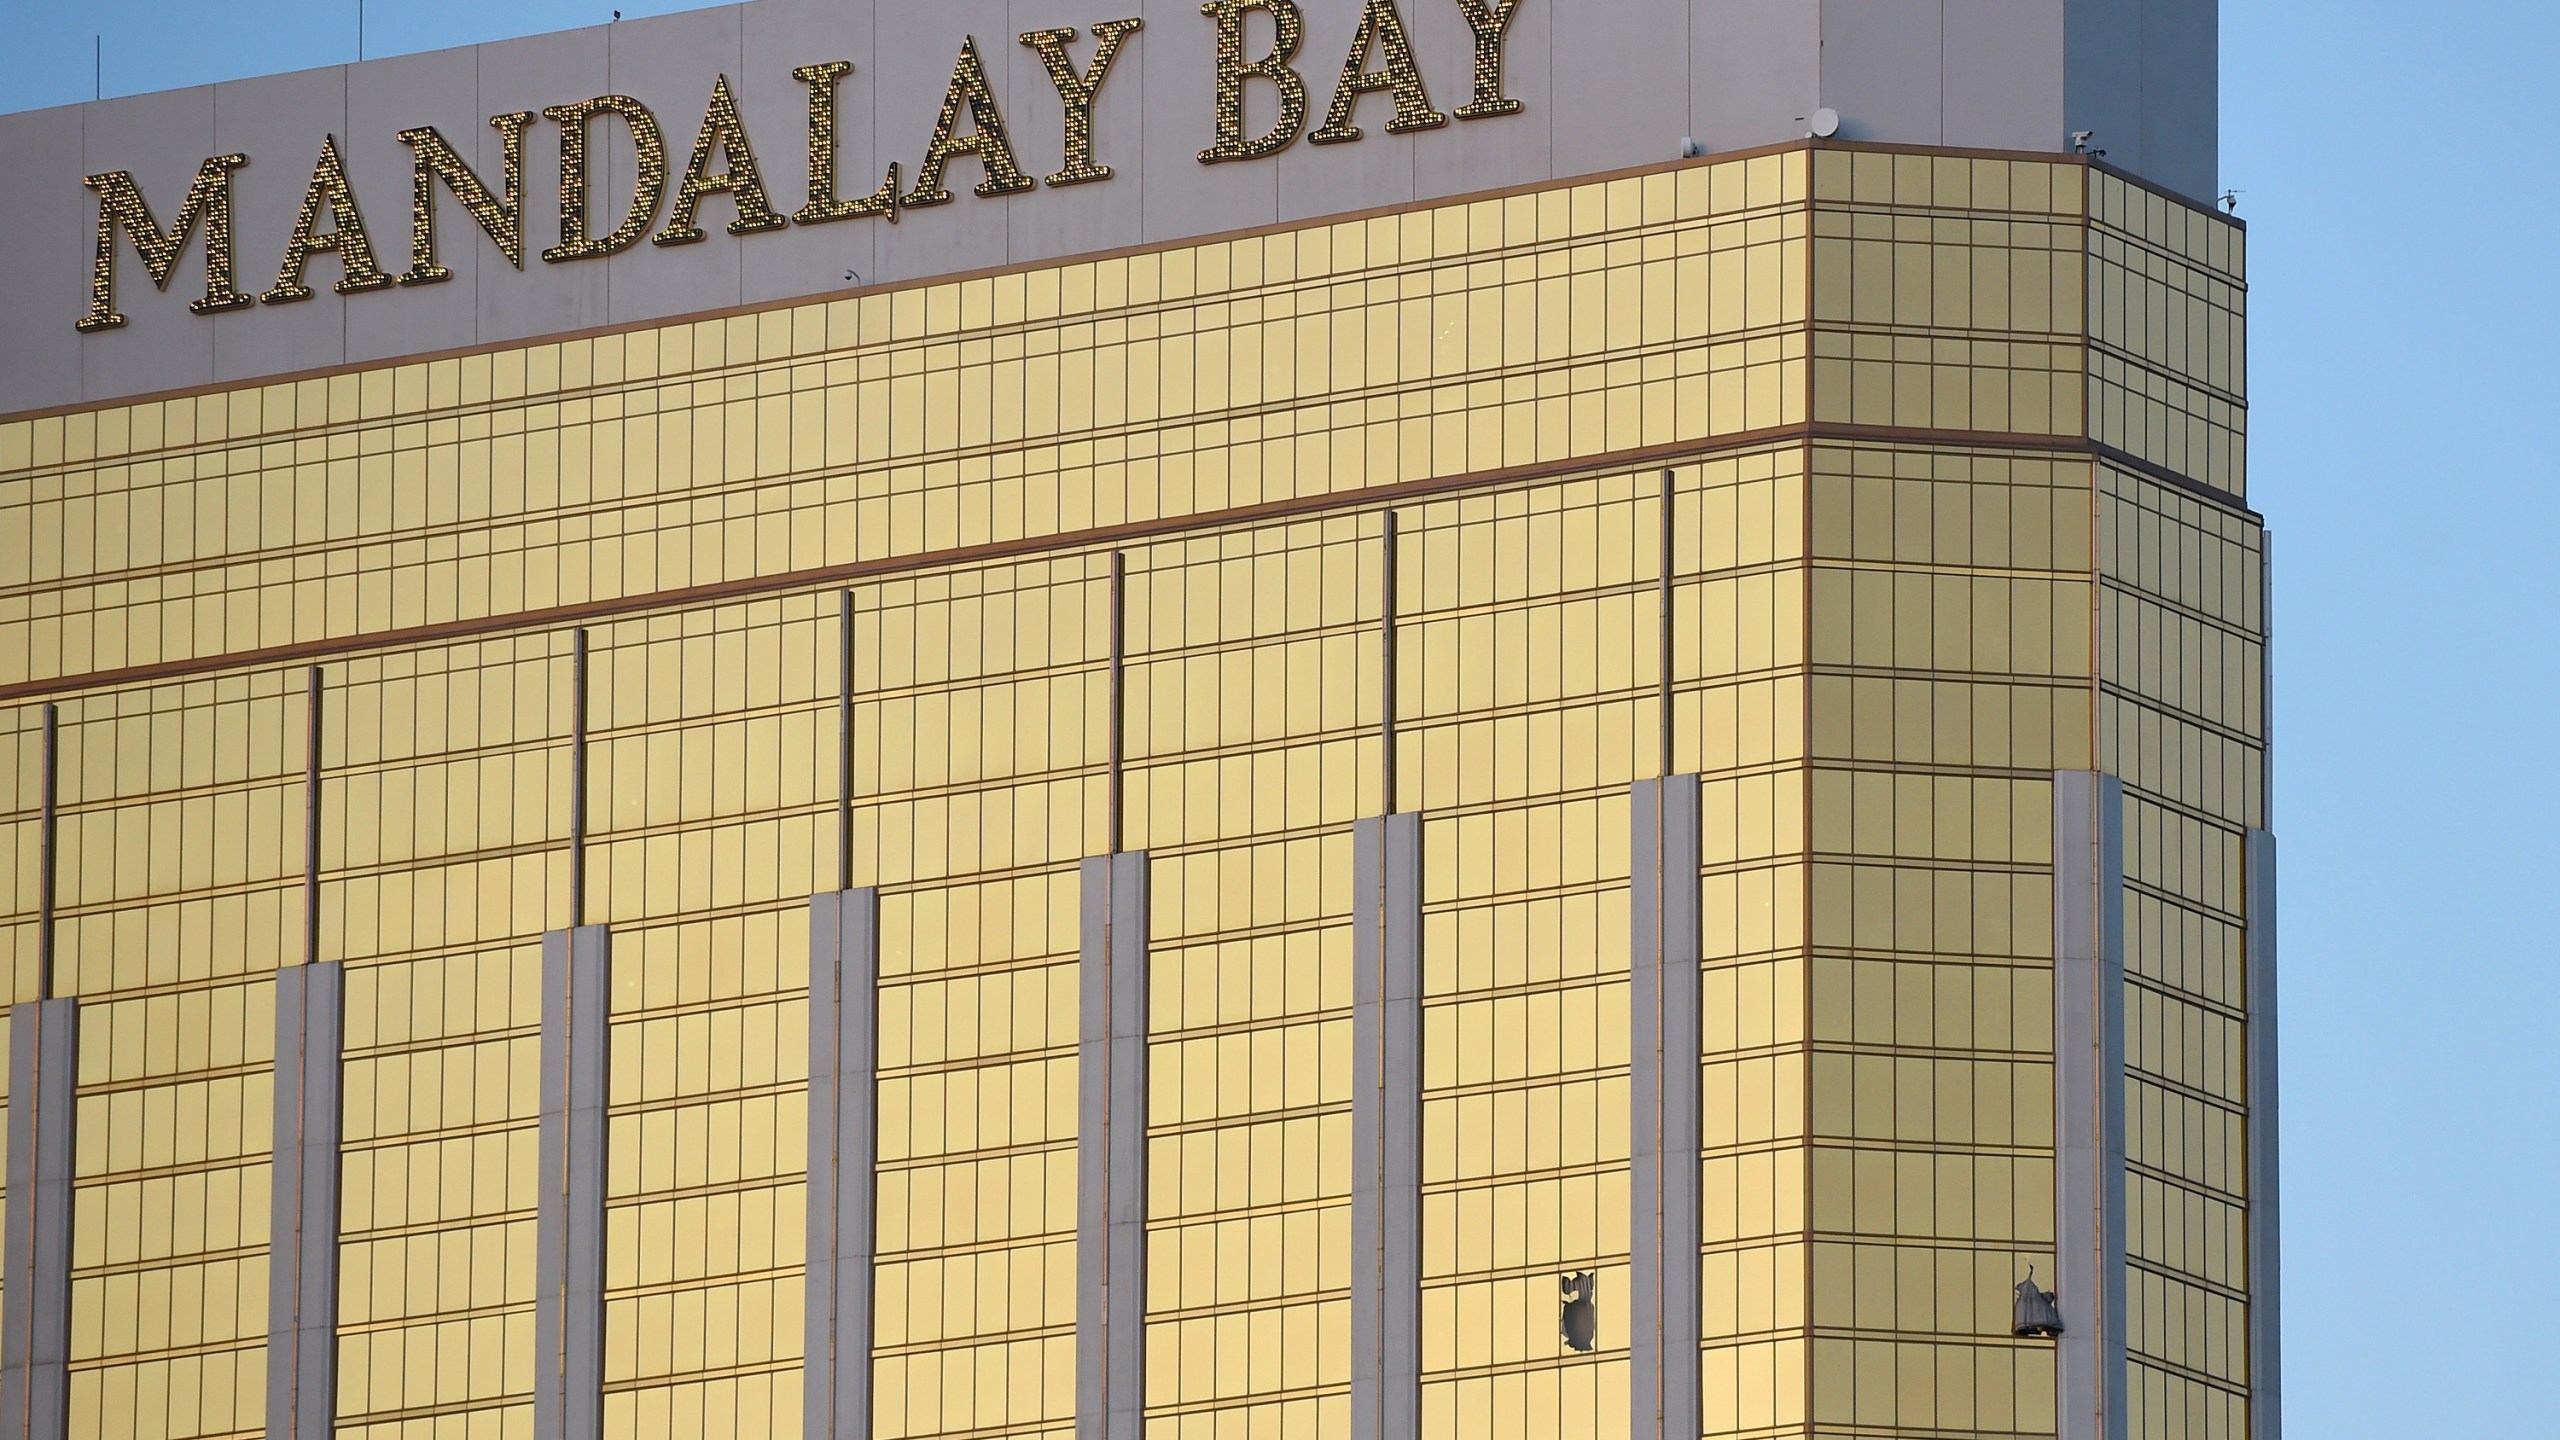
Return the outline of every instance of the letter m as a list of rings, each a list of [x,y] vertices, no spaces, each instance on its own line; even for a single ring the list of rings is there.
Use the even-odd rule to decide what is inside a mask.
[[[245,154],[227,154],[206,159],[189,188],[171,229],[164,232],[129,172],[116,171],[86,177],[84,183],[100,196],[90,308],[75,325],[83,333],[122,327],[128,320],[114,309],[117,231],[127,234],[156,286],[165,291],[190,236],[202,226],[207,293],[188,307],[195,313],[206,314],[251,305],[255,298],[236,290],[231,205],[231,171],[249,163]]]

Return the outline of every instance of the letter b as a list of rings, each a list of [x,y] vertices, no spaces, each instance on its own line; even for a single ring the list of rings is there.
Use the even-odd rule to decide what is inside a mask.
[[[1197,154],[1203,164],[1268,156],[1291,145],[1303,130],[1309,110],[1305,81],[1289,66],[1304,39],[1304,18],[1296,0],[1205,0],[1200,11],[1216,23],[1216,143]],[[1279,92],[1280,114],[1271,130],[1257,138],[1245,138],[1244,87],[1248,76],[1269,80]],[[1244,55],[1244,20],[1248,11],[1269,11],[1275,24],[1274,46],[1266,57],[1248,61]]]

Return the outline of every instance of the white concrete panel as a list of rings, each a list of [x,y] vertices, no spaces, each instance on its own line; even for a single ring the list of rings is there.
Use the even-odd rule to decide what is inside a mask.
[[[1630,790],[1633,864],[1630,880],[1630,1186],[1633,1198],[1627,1329],[1632,1409],[1630,1434],[1642,1440],[1686,1440],[1702,1433],[1699,1366],[1693,1361],[1700,1343],[1700,1090],[1701,1080],[1700,781],[1692,774],[1636,783]]]
[[[1148,41],[1135,55],[1147,100],[1143,113],[1142,169],[1137,173],[1144,238],[1150,242],[1268,225],[1276,222],[1278,190],[1275,169],[1268,161],[1239,161],[1203,166],[1196,157],[1215,140],[1214,24],[1193,5],[1178,1],[1146,5]],[[1259,134],[1272,123],[1277,109],[1272,85],[1255,79],[1244,87],[1248,133]],[[1266,18],[1248,19],[1246,52],[1255,58],[1269,52],[1271,30]],[[1298,66],[1303,74],[1318,48],[1311,43],[1299,53]],[[1310,80],[1311,97],[1320,90],[1320,81]]]
[[[808,1440],[862,1440],[870,1435],[875,1244],[878,945],[878,893],[867,887],[813,896],[810,905],[807,1236],[804,1329],[804,1437]]]
[[[275,1071],[270,1246],[270,1315],[266,1359],[268,1434],[318,1436],[327,1432],[335,1391],[344,970],[337,964],[312,963],[281,968],[275,983]]]
[[[199,232],[181,256],[166,291],[156,291],[128,239],[118,237],[116,308],[130,323],[79,340],[81,383],[85,396],[134,394],[210,383],[213,377],[213,325],[186,308],[204,294],[203,237]],[[214,133],[215,90],[207,87],[104,100],[79,109],[84,118],[79,176],[114,170],[130,171],[161,225],[171,224],[207,151],[204,141]],[[27,275],[13,262],[0,267],[0,285],[27,284],[56,304],[84,305],[90,281],[87,259],[70,272],[47,277]],[[262,286],[257,253],[240,249],[234,236],[241,285]],[[84,188],[67,200],[94,217],[94,197]],[[0,400],[0,413],[25,407],[13,399]],[[239,204],[236,188],[246,169],[235,173],[235,217]]]
[[[853,6],[812,7],[759,3],[745,6],[739,101],[776,207],[795,215],[808,199],[807,87],[790,77],[795,67],[843,59],[856,67],[837,82],[838,193],[859,198],[875,186],[888,158],[878,152],[873,97],[877,81],[871,11]],[[844,278],[848,270],[868,280],[876,272],[874,231],[886,222],[848,220],[748,237],[754,243],[741,252],[741,303],[826,294],[857,284]]]
[[[475,296],[475,329],[481,344],[590,328],[605,324],[607,313],[607,266],[595,261],[545,263],[539,252],[559,242],[559,127],[539,118],[528,136],[526,154],[526,267],[521,273],[502,267],[483,267]],[[609,92],[604,26],[479,47],[479,115],[542,109]],[[498,135],[482,126],[479,155],[484,175],[496,171],[502,152]]]
[[[873,126],[887,158],[901,164],[901,190],[912,192],[966,36],[975,38],[1009,134],[1018,128],[1019,105],[1006,93],[1009,59],[1004,51],[1015,44],[1010,5],[1004,0],[940,0],[930,5],[888,5],[876,11],[876,47],[886,57],[874,90]],[[874,225],[874,258],[884,281],[995,267],[1008,261],[1006,211],[1010,202],[1043,199],[1036,191],[1022,197],[981,197],[972,192],[987,176],[976,154],[954,158],[946,168],[943,186],[955,197],[946,204],[902,212],[899,223],[884,229],[869,221],[847,223]],[[971,122],[963,117],[959,133],[967,133]]]
[[[610,935],[604,926],[583,926],[544,934],[537,1205],[533,1396],[536,1434],[566,1440],[601,1440],[608,1130]]]
[[[1796,139],[1808,134],[1808,118],[1823,102],[1821,64],[1821,9],[1819,0],[1725,0],[1712,15],[1694,24],[1691,35],[1691,134],[1708,152],[1749,148]]]
[[[1673,160],[1685,135],[1716,151],[1789,140],[1822,103],[1841,111],[1849,138],[2061,150],[2071,128],[2094,128],[2111,161],[2202,199],[2213,191],[2214,0],[1525,0],[1507,44],[1507,86],[1526,112],[1400,137],[1385,136],[1386,96],[1362,101],[1363,141],[1207,167],[1195,155],[1214,139],[1214,23],[1190,0],[1075,7],[1066,0],[757,0],[751,5],[676,15],[176,94],[119,99],[0,121],[0,161],[21,204],[0,225],[0,323],[40,338],[0,359],[0,413],[414,353],[528,338],[1183,238]],[[713,234],[696,247],[641,246],[608,260],[505,267],[456,208],[441,216],[455,282],[201,318],[185,310],[201,289],[201,258],[160,294],[122,264],[127,331],[60,337],[85,298],[92,203],[79,178],[100,169],[131,169],[163,215],[173,213],[211,141],[255,146],[239,178],[240,279],[268,287],[323,134],[339,134],[385,270],[405,269],[409,165],[398,129],[434,123],[496,177],[501,146],[486,117],[623,90],[652,107],[680,171],[716,74],[731,76],[777,210],[805,201],[805,94],[790,69],[832,57],[856,62],[841,91],[841,193],[867,195],[893,157],[913,183],[962,34],[976,34],[1026,171],[1038,177],[1060,163],[1060,105],[1020,31],[1067,22],[1085,30],[1116,12],[1150,22],[1125,48],[1099,108],[1100,157],[1118,172],[1111,181],[990,201],[964,193],[983,173],[974,159],[954,162],[955,202],[902,217],[728,237],[726,199],[705,202]],[[1400,0],[1437,109],[1454,113],[1471,91],[1472,36],[1451,0]],[[1308,0],[1309,35],[1295,62],[1317,123],[1338,77],[1357,13],[1349,0]],[[557,242],[557,127],[544,120],[527,137],[527,243],[534,253]],[[593,215],[608,230],[630,194],[630,146],[614,121],[596,126]],[[1260,129],[1277,109],[1271,85],[1247,82],[1248,125]],[[1248,21],[1247,52],[1266,52],[1272,23],[1260,13]],[[63,126],[79,126],[77,154],[64,154]]]
[[[1095,162],[1113,170],[1113,178],[1028,193],[1007,206],[1007,253],[1014,257],[1084,253],[1127,248],[1142,240],[1139,175],[1143,172],[1145,95],[1141,55],[1156,44],[1177,44],[1178,36],[1158,36],[1154,25],[1182,26],[1180,15],[1149,19],[1148,27],[1126,37],[1097,95],[1093,115]],[[1004,68],[997,81],[1020,164],[1037,179],[1059,171],[1064,159],[1064,106],[1036,51],[1008,36]],[[1015,6],[1015,33],[1049,26],[1055,0],[1025,0]],[[1067,49],[1080,74],[1088,72],[1096,50],[1090,19],[1075,19],[1078,37]],[[1125,18],[1140,8],[1127,3],[1115,9],[1096,9],[1091,19]],[[992,69],[998,57],[986,56]]]
[[[1461,12],[1448,0],[1418,0],[1408,15],[1436,106],[1453,117],[1451,126],[1424,137],[1413,168],[1413,193],[1418,199],[1463,194],[1518,185],[1524,172],[1546,174],[1550,168],[1550,127],[1556,110],[1548,63],[1554,0],[1523,0],[1506,30],[1504,94],[1522,102],[1522,110],[1512,115],[1470,120],[1458,119],[1455,112],[1472,98],[1473,35]]]
[[[2118,778],[2094,772],[2060,771],[2054,788],[2054,958],[2055,1291],[2066,1325],[2056,1349],[2056,1417],[2059,1440],[2127,1440],[2124,890],[2122,789]]]
[[[1352,1274],[1348,1327],[1352,1345],[1350,1434],[1354,1440],[1396,1440],[1419,1433],[1421,1361],[1419,1188],[1422,1166],[1421,1086],[1423,1035],[1419,1011],[1422,968],[1422,815],[1405,812],[1357,821],[1354,833]]]
[[[339,67],[215,86],[215,151],[248,154],[254,161],[235,177],[235,227],[242,289],[262,294],[276,284],[285,248],[327,136],[348,136],[347,71]],[[336,252],[321,252],[305,266],[304,283],[317,292],[310,300],[231,311],[213,317],[214,379],[227,381],[344,363],[344,308],[333,288],[345,274]],[[350,176],[369,237],[379,240],[381,216],[405,214],[406,185],[391,190]],[[349,297],[359,303],[380,295],[379,291]]]
[[[661,247],[654,240],[668,225],[682,177],[718,76],[728,76],[734,96],[800,90],[786,69],[749,76],[742,67],[743,7],[730,6],[667,15],[646,29],[621,25],[606,26],[611,87],[640,101],[657,117],[666,151],[667,183],[644,237],[607,260],[570,262],[606,270],[608,317],[612,323],[733,307],[741,302],[741,266],[748,247],[774,239],[772,231],[733,237],[725,229],[738,215],[731,193],[712,194],[701,203],[697,223],[705,238],[689,245]],[[591,233],[603,234],[627,212],[636,178],[635,152],[618,121],[599,119],[594,128],[590,154],[605,161],[598,174],[609,179],[592,191]],[[797,127],[785,125],[777,139],[786,143],[775,153],[786,160],[798,148],[786,142]]]
[[[1977,148],[2058,150],[2065,147],[2063,49],[2065,36],[2063,10],[2056,0],[1943,0],[1944,138],[1948,145]]]
[[[1374,90],[1357,98],[1349,120],[1363,131],[1360,140],[1319,145],[1304,137],[1273,159],[1278,219],[1285,221],[1401,203],[1413,195],[1418,147],[1447,148],[1450,126],[1393,136],[1384,128],[1396,111],[1392,93]],[[1352,7],[1311,5],[1300,67],[1309,88],[1308,136],[1324,125],[1355,30],[1358,11]],[[1420,50],[1423,37],[1416,35],[1417,61],[1428,78],[1437,69]],[[1441,93],[1431,95],[1434,108],[1445,115],[1452,103]],[[1401,15],[1419,8],[1407,2],[1398,9]]]
[[[1450,126],[1393,136],[1384,128],[1396,111],[1391,92],[1375,91],[1357,97],[1349,121],[1363,131],[1360,140],[1318,145],[1304,138],[1275,158],[1279,220],[1287,221],[1399,203],[1413,196],[1418,146],[1447,147]],[[1309,86],[1309,136],[1326,123],[1360,12],[1351,5],[1309,5],[1306,41],[1299,66]],[[1427,38],[1407,27],[1426,81],[1450,71],[1425,52]],[[1453,104],[1442,92],[1431,94],[1434,109],[1445,116]],[[1407,0],[1397,10],[1407,18],[1422,7]],[[1373,46],[1371,65],[1383,64]]]
[[[72,1351],[71,1254],[74,1235],[73,1160],[76,1144],[79,1001],[71,996],[17,1003],[9,1008],[11,1096],[7,1125],[8,1228],[4,1247],[6,1282],[0,1313],[0,1426],[26,1440],[67,1440],[68,1361]]]
[[[411,267],[412,151],[398,137],[403,129],[433,125],[497,194],[504,190],[499,141],[478,105],[478,61],[474,49],[457,48],[385,60],[362,68],[347,96],[347,132],[339,138],[382,266],[396,276]],[[507,269],[509,262],[441,183],[435,190],[438,262],[453,278],[432,286],[402,286],[361,296],[343,306],[346,359],[352,362],[469,347],[477,338],[473,303],[483,269]],[[538,130],[526,136],[528,162],[549,156]],[[486,134],[491,158],[479,154]]]
[[[1943,143],[1941,81],[1943,59],[1940,0],[1822,0],[1822,103],[1841,115],[1840,138],[1930,144]]]
[[[1277,217],[1284,222],[1404,203],[1415,195],[1419,145],[1446,138],[1438,130],[1418,136],[1390,136],[1383,133],[1372,115],[1363,126],[1365,133],[1359,141],[1317,146],[1302,142],[1276,158]]]
[[[66,107],[7,117],[0,124],[0,194],[18,198],[0,208],[0,255],[38,275],[76,277],[78,284],[57,291],[28,286],[0,288],[0,397],[12,397],[23,408],[68,404],[78,399],[82,338],[73,326],[88,302],[87,276],[93,252],[94,199],[74,169],[82,157],[82,109]]]
[[[1077,1270],[1079,1295],[1075,1341],[1076,1433],[1080,1440],[1140,1440],[1146,1386],[1144,1329],[1148,1150],[1148,861],[1145,851],[1084,858],[1080,867],[1080,908]]]
[[[1578,8],[1551,32],[1550,69],[1558,102],[1548,113],[1552,168],[1559,174],[1581,174],[1677,159],[1690,126],[1689,65],[1691,26],[1714,23],[1712,7],[1696,10],[1675,0],[1621,0],[1609,5]]]
[[[1016,38],[1024,29],[1043,28],[1032,17],[1048,15],[1057,6],[1035,2],[1009,6],[1012,16],[1002,37],[980,36],[980,46],[992,83],[1002,101],[1017,160],[1026,173],[1037,178],[1059,169],[1063,154],[1063,107],[1036,53]],[[1133,100],[1139,87],[1134,80],[1136,48],[1148,40],[1144,29],[1125,39],[1113,73],[1120,85],[1106,81],[1104,94],[1113,99]],[[1095,42],[1085,15],[1057,22],[1074,25],[1078,37],[1068,44],[1069,54],[1080,71],[1091,62]],[[1103,164],[1113,164],[1109,156],[1097,156]],[[1132,62],[1123,69],[1118,61]]]

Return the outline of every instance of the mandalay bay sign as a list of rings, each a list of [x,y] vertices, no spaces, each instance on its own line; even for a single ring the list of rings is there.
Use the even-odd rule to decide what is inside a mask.
[[[438,199],[447,196],[516,269],[527,265],[524,169],[528,134],[544,120],[557,130],[559,211],[556,238],[537,258],[554,265],[616,254],[641,242],[674,247],[703,241],[704,202],[724,196],[735,237],[866,218],[896,223],[902,210],[950,204],[952,163],[974,160],[979,198],[1110,180],[1113,170],[1096,152],[1094,118],[1115,64],[1141,37],[1142,21],[1131,17],[1093,23],[1084,60],[1075,58],[1076,26],[1031,30],[1016,37],[1037,56],[1063,107],[1063,166],[1039,180],[1022,170],[976,37],[963,38],[941,105],[911,172],[896,160],[866,193],[841,185],[838,173],[838,87],[854,66],[840,59],[796,66],[790,73],[806,89],[806,203],[789,215],[776,208],[727,75],[716,76],[687,160],[673,168],[660,119],[636,99],[616,93],[489,118],[504,147],[494,186],[433,126],[399,131],[412,157],[408,267],[387,271],[334,136],[324,138],[272,285],[255,293],[238,288],[231,173],[251,163],[242,152],[205,158],[166,228],[129,171],[109,171],[84,178],[96,197],[95,256],[88,307],[74,324],[83,334],[126,326],[115,305],[119,261],[129,250],[164,291],[191,243],[201,241],[205,293],[188,308],[201,315],[310,299],[312,261],[333,256],[341,296],[442,282],[453,273],[439,262]],[[1504,40],[1523,0],[1406,0],[1455,6],[1473,37],[1467,101],[1446,112],[1436,107],[1397,0],[1367,0],[1316,127],[1313,89],[1299,62],[1307,28],[1298,0],[1208,0],[1199,7],[1215,76],[1213,112],[1202,117],[1201,165],[1260,160],[1304,139],[1323,146],[1360,140],[1359,101],[1377,94],[1390,135],[1520,113],[1521,102],[1503,92]],[[612,142],[630,147],[636,181],[602,223],[590,185],[595,147]],[[1276,120],[1257,131],[1245,117],[1249,85],[1276,99]],[[1249,44],[1247,16],[1267,17]]]

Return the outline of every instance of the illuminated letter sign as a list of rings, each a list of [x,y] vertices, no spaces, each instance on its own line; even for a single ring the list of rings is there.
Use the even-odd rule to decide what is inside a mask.
[[[495,196],[438,131],[428,126],[399,132],[399,137],[414,152],[411,266],[399,279],[405,286],[449,280],[451,272],[436,262],[434,186],[440,179],[517,270],[524,267],[522,158],[524,134],[535,118],[529,111],[490,117],[490,124],[500,132],[503,144],[503,196]]]
[[[163,233],[129,172],[118,171],[89,176],[83,182],[100,196],[90,308],[75,325],[83,333],[123,327],[127,318],[114,310],[116,234],[120,228],[128,235],[156,286],[165,290],[188,238],[201,222],[204,238],[206,282],[204,298],[190,303],[191,312],[205,314],[241,308],[254,303],[254,297],[236,290],[231,225],[231,171],[249,164],[246,155],[226,154],[204,160],[169,231]]]
[[[546,108],[543,113],[561,127],[559,243],[541,252],[546,263],[612,255],[636,243],[655,217],[668,178],[662,134],[654,116],[638,101],[622,95],[606,95],[569,105]],[[615,231],[594,239],[589,233],[587,144],[589,123],[594,117],[609,113],[623,118],[634,142],[637,160],[634,193],[629,209]]]
[[[978,161],[975,196],[996,199],[1114,178],[1097,151],[1096,114],[1104,87],[1144,23],[1133,17],[1093,22],[1090,58],[1080,67],[1069,48],[1086,32],[1071,24],[1024,30],[1017,40],[1035,54],[1062,107],[1058,169],[1037,178],[1025,171],[1004,118],[999,91],[974,36],[963,38],[939,111],[912,170],[890,159],[877,186],[855,198],[842,189],[839,87],[855,66],[843,59],[800,65],[789,72],[806,90],[806,186],[801,206],[787,214],[773,201],[728,75],[714,75],[708,104],[681,173],[672,175],[663,130],[651,109],[630,95],[607,94],[539,111],[559,128],[559,236],[539,254],[550,263],[617,255],[651,234],[654,247],[694,246],[708,238],[700,216],[706,200],[725,195],[735,211],[722,228],[735,237],[873,216],[897,223],[903,211],[951,204],[950,165],[966,157]],[[169,228],[163,231],[129,171],[106,171],[83,180],[99,199],[89,305],[74,324],[84,334],[127,326],[114,301],[120,232],[164,291],[187,244],[202,234],[206,293],[188,307],[198,315],[303,300],[317,293],[305,275],[315,256],[335,255],[340,269],[330,288],[340,296],[448,281],[453,272],[438,260],[437,207],[439,186],[518,271],[526,259],[524,148],[535,111],[490,116],[504,146],[495,188],[431,125],[399,130],[411,158],[410,256],[406,270],[388,274],[380,265],[337,139],[325,137],[272,287],[257,295],[236,287],[232,172],[250,163],[244,154],[205,159]],[[1326,146],[1358,142],[1366,132],[1355,120],[1360,98],[1383,91],[1394,105],[1382,129],[1399,137],[1523,110],[1503,89],[1506,38],[1524,0],[1359,0],[1356,24],[1320,123],[1310,132],[1311,89],[1295,65],[1308,34],[1302,0],[1203,0],[1214,95],[1202,165],[1267,158],[1305,139]],[[1432,3],[1453,4],[1471,37],[1469,100],[1449,113],[1435,109],[1412,40],[1408,10]],[[634,150],[634,188],[611,229],[600,234],[591,207],[591,147],[605,118],[617,120]],[[1247,99],[1266,84],[1277,106],[1268,128],[1248,134]],[[1267,51],[1247,31],[1257,13],[1272,25]]]

